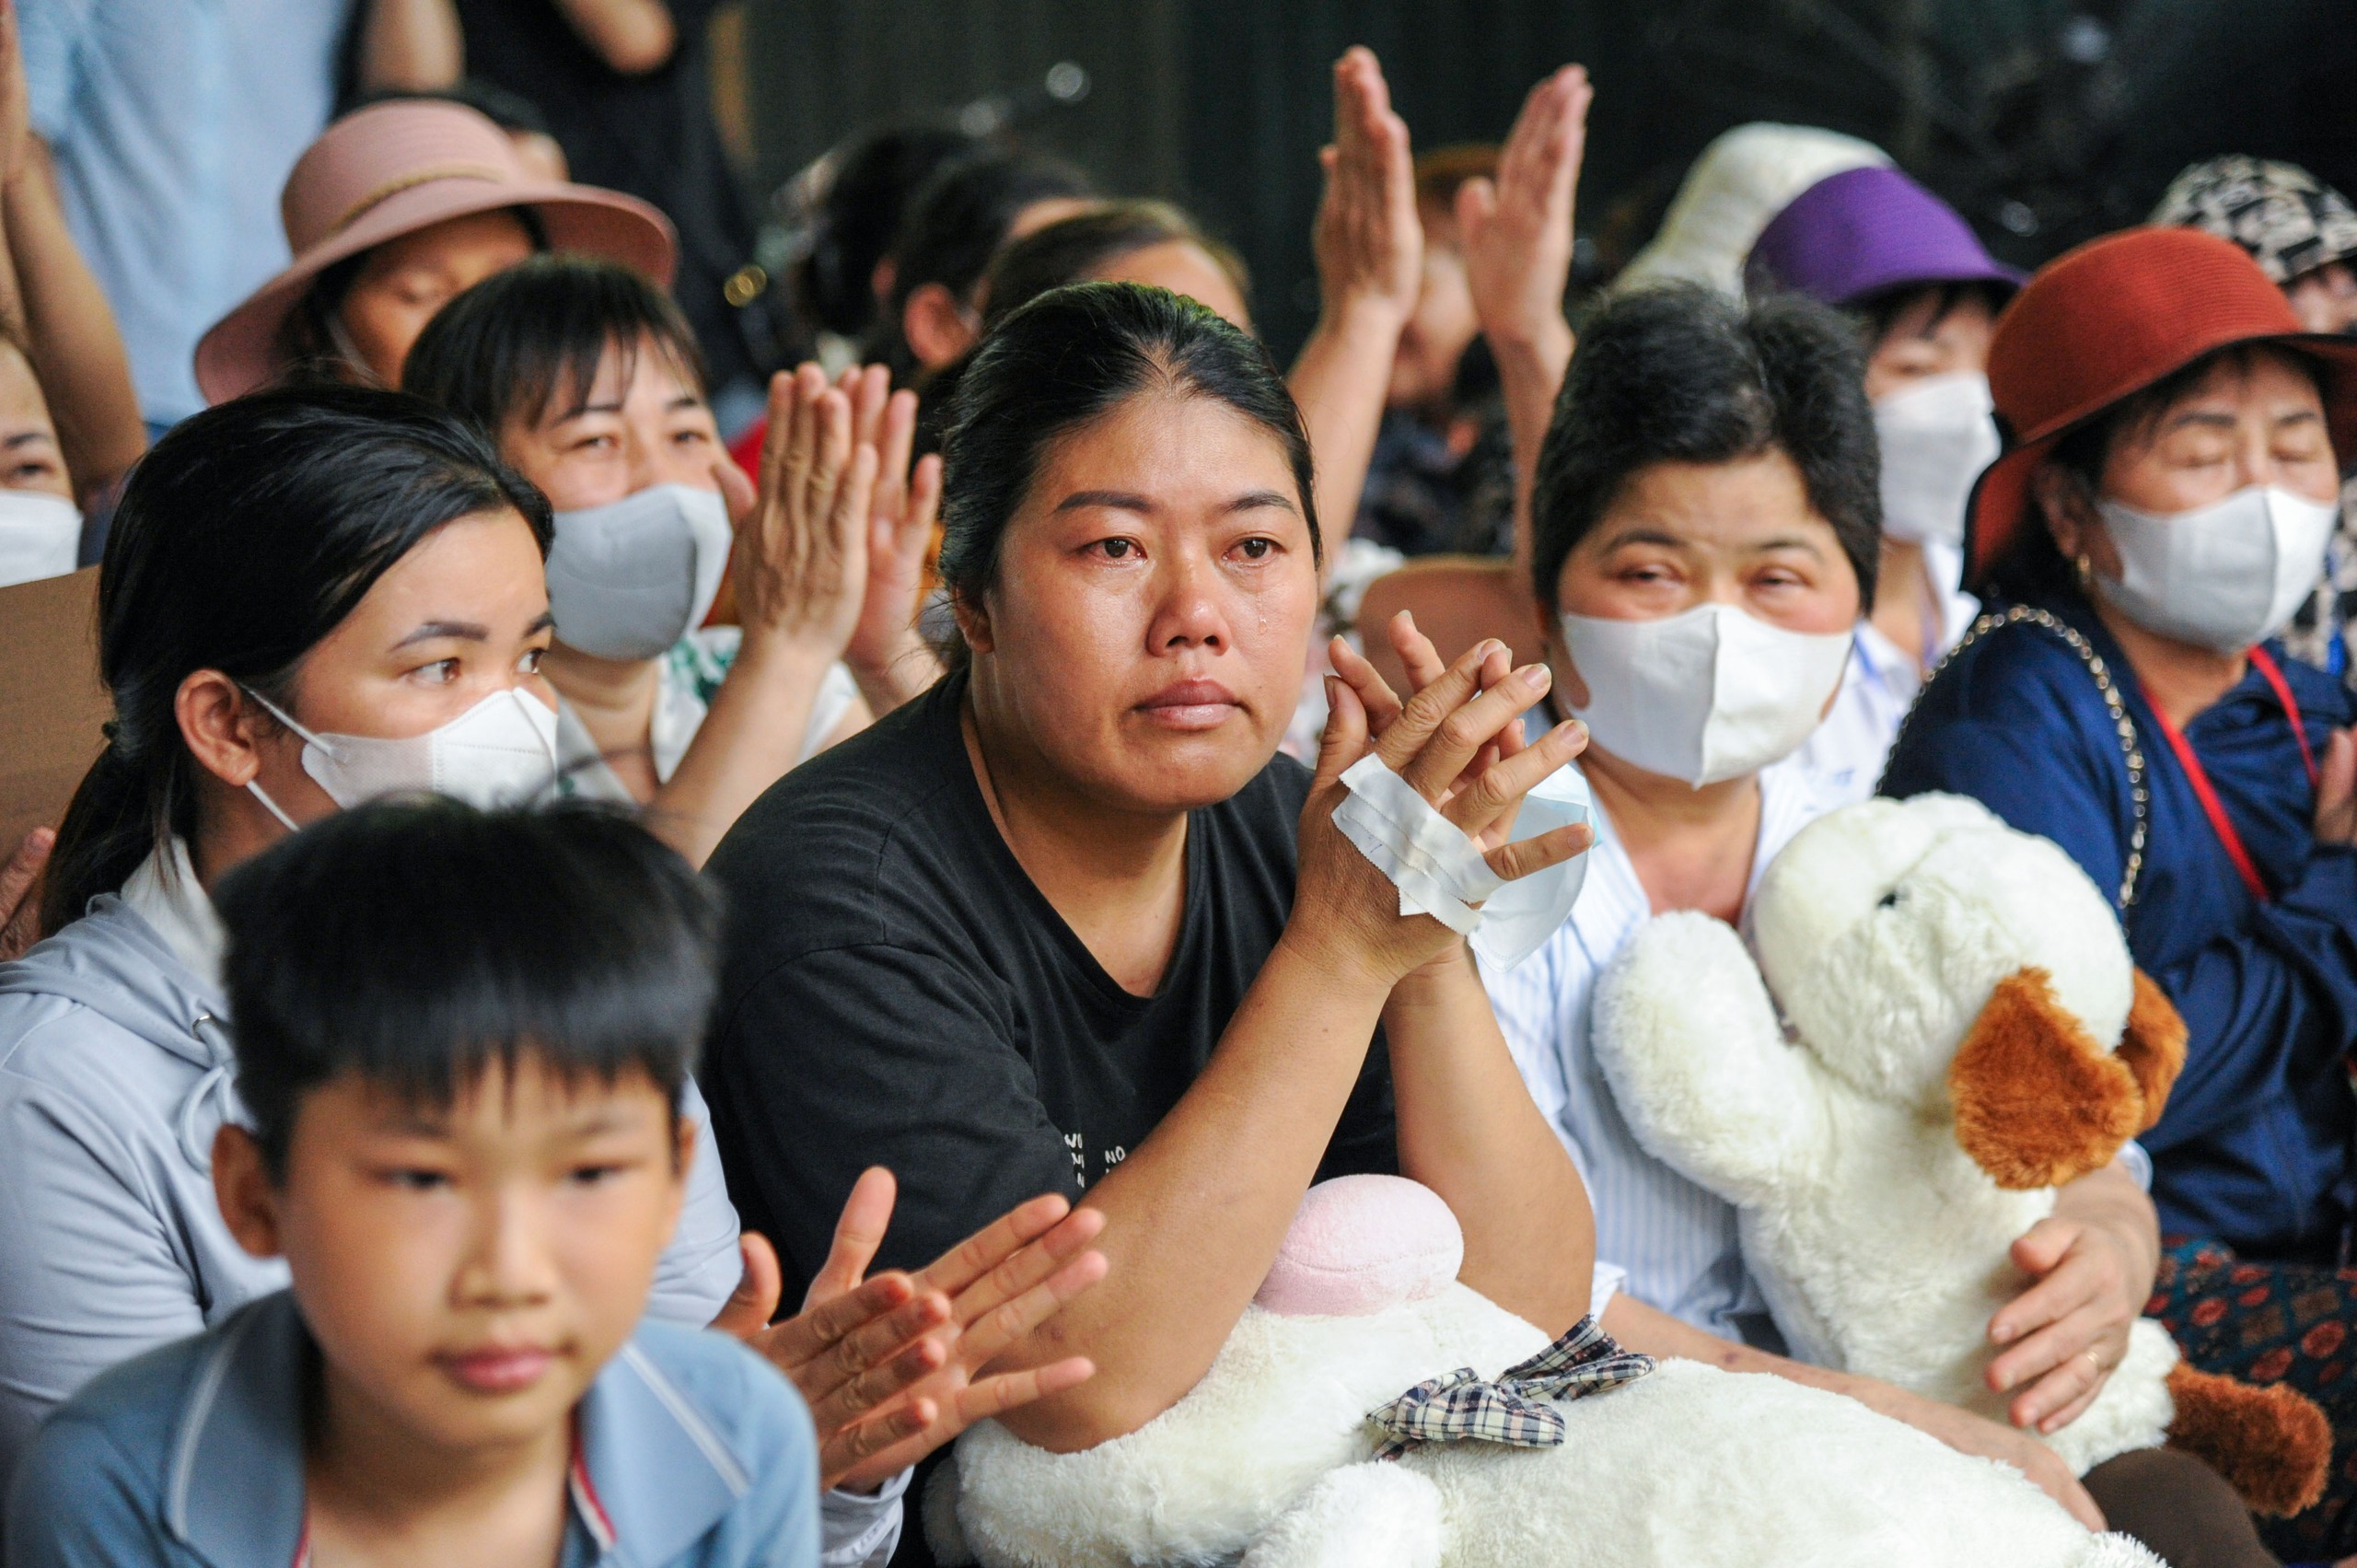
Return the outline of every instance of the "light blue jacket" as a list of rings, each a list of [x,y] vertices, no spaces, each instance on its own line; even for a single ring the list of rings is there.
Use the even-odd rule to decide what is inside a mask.
[[[216,1208],[209,1167],[213,1137],[224,1120],[238,1115],[225,1006],[214,985],[193,973],[159,933],[119,897],[94,899],[87,914],[0,970],[0,1493],[41,1417],[95,1375],[157,1346],[192,1334],[287,1283],[284,1263],[248,1256],[232,1238]],[[740,1275],[737,1216],[727,1198],[702,1099],[691,1083],[685,1108],[700,1126],[698,1147],[679,1227],[659,1267],[649,1316],[702,1327],[728,1297]]]
[[[10,1510],[6,1559],[9,1568],[289,1568],[306,1557],[304,1393],[310,1340],[289,1292],[252,1302],[201,1335],[150,1353],[96,1378],[51,1419],[23,1458]],[[819,1560],[816,1452],[810,1417],[789,1385],[754,1353],[722,1334],[647,1323],[601,1371],[579,1402],[562,1568],[811,1568]]]

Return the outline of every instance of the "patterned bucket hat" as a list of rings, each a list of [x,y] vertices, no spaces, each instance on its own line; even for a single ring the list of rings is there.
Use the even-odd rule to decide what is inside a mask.
[[[2250,254],[2271,282],[2280,285],[2333,261],[2357,259],[2357,209],[2341,194],[2295,165],[2235,154],[2189,165],[2176,177],[2150,218],[2153,225],[2196,227],[2235,242]]]

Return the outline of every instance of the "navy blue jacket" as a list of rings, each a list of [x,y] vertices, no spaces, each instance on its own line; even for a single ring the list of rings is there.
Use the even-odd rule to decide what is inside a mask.
[[[2220,1237],[2250,1255],[2331,1260],[2357,1204],[2357,1165],[2351,1151],[2357,1109],[2342,1063],[2357,1041],[2357,850],[2318,844],[2311,832],[2316,796],[2284,709],[2257,668],[2188,726],[2186,734],[2273,898],[2258,901],[2235,869],[2118,646],[2083,597],[2066,593],[2042,605],[2085,635],[2108,666],[2139,734],[2150,795],[2148,840],[2142,874],[2124,922],[2134,959],[2165,988],[2189,1024],[2188,1063],[2158,1126],[2141,1139],[2155,1161],[2154,1194],[2165,1231]],[[2113,722],[2086,664],[2050,631],[2020,623],[1990,633],[1954,657],[1925,690],[1894,749],[1881,790],[1899,797],[1935,789],[1977,797],[2014,826],[2056,841],[2108,895],[2120,888],[2134,819],[2128,768]],[[2316,757],[2353,714],[2350,691],[2270,645],[2300,707]]]

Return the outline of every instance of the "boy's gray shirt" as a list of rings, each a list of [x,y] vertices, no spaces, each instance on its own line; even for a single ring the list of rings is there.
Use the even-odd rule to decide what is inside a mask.
[[[239,1115],[226,1006],[214,986],[192,972],[156,930],[119,897],[103,895],[82,918],[0,970],[0,1496],[41,1417],[95,1375],[164,1342],[191,1335],[288,1283],[284,1262],[248,1256],[230,1237],[217,1209],[209,1171],[213,1137],[224,1121]],[[740,1278],[737,1216],[727,1198],[702,1099],[691,1082],[683,1107],[698,1124],[698,1144],[679,1226],[659,1266],[648,1316],[700,1327],[711,1319]]]
[[[23,1458],[6,1539],[11,1568],[303,1568],[308,1558],[303,1406],[314,1347],[290,1294],[281,1291],[250,1303],[199,1336],[149,1353],[102,1375],[54,1414]],[[561,1568],[813,1568],[819,1561],[815,1437],[807,1412],[789,1385],[753,1352],[718,1333],[649,1322],[598,1374],[577,1406]]]

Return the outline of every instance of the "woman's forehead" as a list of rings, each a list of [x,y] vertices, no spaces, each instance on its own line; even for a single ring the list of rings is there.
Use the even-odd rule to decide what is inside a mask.
[[[1248,491],[1276,490],[1299,505],[1289,449],[1280,434],[1214,396],[1161,388],[1138,391],[1099,417],[1059,436],[1045,447],[1028,501],[1041,511],[1054,510],[1074,490],[1119,489],[1167,497],[1173,505]]]
[[[1835,542],[1834,528],[1812,504],[1802,471],[1781,448],[1771,447],[1758,454],[1715,463],[1665,461],[1648,464],[1627,476],[1589,536],[1596,548],[1609,549],[1636,539],[1721,549],[1760,549],[1789,541],[1825,546]]]

